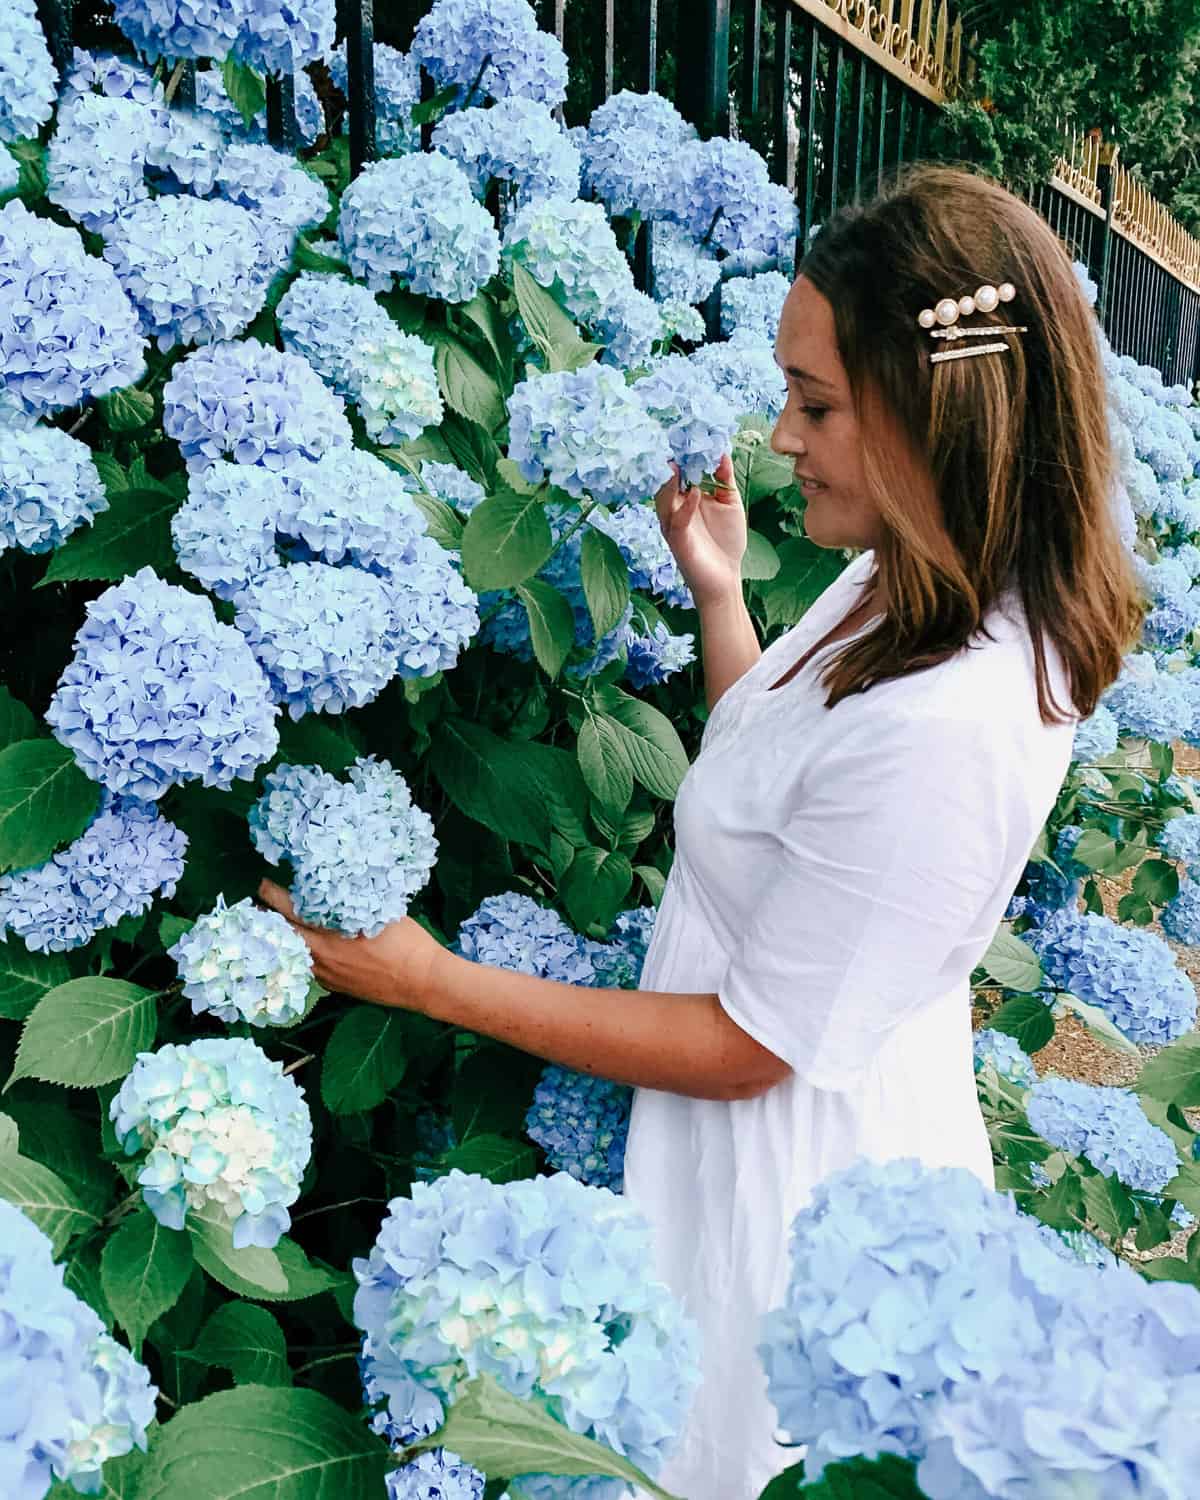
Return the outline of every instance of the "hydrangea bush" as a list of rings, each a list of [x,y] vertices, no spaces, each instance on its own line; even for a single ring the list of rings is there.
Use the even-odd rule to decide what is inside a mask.
[[[666,97],[625,92],[563,125],[567,61],[525,0],[434,0],[406,52],[375,46],[380,158],[352,179],[304,67],[347,81],[328,0],[116,0],[127,48],[76,55],[58,80],[30,0],[17,0],[0,48],[0,1055],[0,1215],[25,1210],[36,1229],[0,1228],[0,1297],[14,1329],[1,1396],[0,1490],[41,1498],[55,1479],[140,1500],[170,1491],[206,1431],[203,1481],[227,1491],[269,1481],[228,1464],[352,1463],[382,1499],[615,1500],[658,1470],[683,1422],[698,1355],[680,1311],[652,1280],[644,1231],[619,1198],[632,1091],[401,1012],[323,995],[295,930],[252,900],[264,875],[287,885],[302,921],[369,937],[409,917],[467,958],[570,985],[580,1006],[638,986],[670,860],[670,805],[705,723],[694,601],[662,537],[652,498],[674,464],[701,483],[729,450],[754,533],[745,596],[764,638],[795,623],[845,563],[804,537],[802,497],[766,440],[785,393],[771,341],[795,257],[796,208],[746,141],[705,140]],[[977,1087],[996,1153],[999,1195],[947,1188],[935,1219],[919,1173],[831,1188],[821,1221],[835,1243],[766,1356],[784,1426],[824,1464],[873,1453],[916,1464],[929,1497],[978,1495],[986,1441],[1003,1473],[1047,1495],[1078,1481],[1073,1432],[1095,1419],[1077,1369],[1136,1369],[1187,1419],[1181,1373],[1200,1265],[1180,1244],[1200,1206],[1194,992],[1177,950],[1200,941],[1198,785],[1174,772],[1173,741],[1200,745],[1200,413],[1184,392],[1105,347],[1109,420],[1120,465],[1112,510],[1146,596],[1145,634],[1076,741],[1070,772],[976,982],[988,1024],[975,1041]],[[1040,1051],[1066,1014],[1139,1059],[1129,1088],[1098,1090],[1047,1075]],[[1138,1415],[1122,1461],[1176,1480],[1181,1439],[1165,1418]],[[261,75],[293,73],[301,155],[268,144]],[[1103,1271],[1116,1334],[1102,1349],[1067,1281]],[[1013,1315],[988,1334],[954,1298],[994,1276]],[[1040,1381],[1067,1436],[1047,1451],[1017,1420]],[[482,1438],[514,1422],[519,1401],[524,1461],[498,1466]],[[818,1294],[852,1263],[836,1351]],[[167,95],[181,58],[199,58],[194,109]],[[537,1460],[566,1442],[594,1472],[555,1476]],[[927,1295],[936,1308],[899,1347],[892,1322]],[[650,224],[650,294],[634,278],[635,229]],[[1116,920],[1101,910],[1100,878],[1128,877]],[[718,291],[720,337],[707,342],[701,306]],[[422,144],[421,66],[435,88]]]

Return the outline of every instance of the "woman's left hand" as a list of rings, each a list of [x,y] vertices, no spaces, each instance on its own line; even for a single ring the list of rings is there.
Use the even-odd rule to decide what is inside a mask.
[[[421,1011],[423,998],[429,994],[435,965],[444,952],[440,944],[410,917],[390,924],[374,937],[350,936],[303,922],[296,913],[289,894],[277,884],[264,879],[257,894],[260,901],[283,915],[306,941],[312,957],[314,977],[325,989],[383,1005]]]

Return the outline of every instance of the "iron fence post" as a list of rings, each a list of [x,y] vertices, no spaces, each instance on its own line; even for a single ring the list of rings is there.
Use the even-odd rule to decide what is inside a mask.
[[[374,23],[373,0],[339,0],[339,27],[344,37],[347,55],[348,125],[351,175],[355,177],[366,163],[376,158],[376,111],[374,69]]]
[[[1109,321],[1110,275],[1112,252],[1112,227],[1115,208],[1114,193],[1114,172],[1119,146],[1112,142],[1103,142],[1100,148],[1097,172],[1097,184],[1101,197],[1101,203],[1104,213],[1100,274],[1098,283],[1097,312],[1101,326],[1107,329]]]
[[[295,150],[299,143],[299,133],[296,120],[294,77],[288,73],[278,77],[268,76],[266,83],[266,109],[268,142],[290,152]]]
[[[679,6],[677,37],[678,76],[677,105],[684,117],[699,127],[703,134],[729,135],[730,0],[693,0]]]
[[[58,72],[60,85],[65,80],[73,59],[73,0],[36,0],[36,11],[47,41],[52,59]]]

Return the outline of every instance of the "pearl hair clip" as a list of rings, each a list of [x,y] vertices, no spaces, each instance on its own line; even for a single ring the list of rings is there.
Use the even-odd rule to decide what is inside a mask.
[[[1001,304],[1013,301],[1017,293],[1012,283],[1004,282],[997,286],[985,284],[977,288],[974,294],[957,298],[949,297],[939,300],[935,307],[923,309],[916,318],[919,326],[928,331],[931,337],[952,341],[1023,333],[1029,331],[1025,326],[994,324],[973,328],[959,326],[958,319],[978,312],[991,313]],[[993,352],[1007,352],[1009,345],[1000,340],[968,347],[948,349],[930,356],[931,363],[976,356]]]

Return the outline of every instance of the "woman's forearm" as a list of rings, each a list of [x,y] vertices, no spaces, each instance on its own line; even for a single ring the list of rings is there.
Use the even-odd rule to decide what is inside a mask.
[[[758,661],[763,653],[739,584],[738,588],[719,600],[702,603],[698,608],[707,705],[710,711],[727,689]]]
[[[478,1032],[560,1065],[622,1083],[707,1099],[731,1100],[756,1097],[786,1076],[790,1068],[730,1020],[715,995],[583,988],[479,964],[444,951],[434,961],[419,1000],[419,1009],[434,1019]]]

